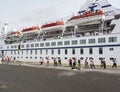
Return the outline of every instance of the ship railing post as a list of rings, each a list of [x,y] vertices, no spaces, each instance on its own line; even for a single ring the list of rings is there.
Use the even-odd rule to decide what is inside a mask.
[[[78,29],[78,26],[74,26],[74,32],[73,34],[74,38],[76,34],[76,30]]]
[[[66,26],[63,27],[65,28],[63,28],[61,37],[63,38],[63,35],[66,29]]]
[[[105,17],[104,17],[100,20],[100,24],[99,31],[100,35],[103,34],[104,28]]]
[[[41,26],[39,26],[39,30],[37,38],[38,41],[41,33]]]
[[[101,31],[98,33],[103,34],[104,28],[104,20],[101,20],[100,27],[99,31]]]

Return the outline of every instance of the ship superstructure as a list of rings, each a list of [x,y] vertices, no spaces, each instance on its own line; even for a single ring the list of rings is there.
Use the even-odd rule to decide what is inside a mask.
[[[104,59],[108,65],[112,64],[112,60],[115,59],[117,60],[119,65],[120,65],[120,61],[119,63],[120,57],[119,55],[120,51],[120,10],[115,8],[106,0],[95,0],[97,1],[91,0],[87,0],[87,2],[76,15],[71,16],[67,21],[62,20],[58,20],[50,22],[47,22],[41,25],[23,29],[24,30],[8,33],[7,32],[3,39],[1,35],[1,39],[2,44],[0,44],[0,49],[1,55],[5,55],[5,57],[6,57],[10,56],[11,60],[15,59],[16,61],[33,62],[39,62],[42,58],[46,63],[48,56],[50,60],[52,63],[54,58],[60,59],[64,63],[68,63],[69,58],[73,58],[80,59],[83,64],[87,56],[90,60],[90,58],[94,58],[96,64],[100,65],[101,59]]]

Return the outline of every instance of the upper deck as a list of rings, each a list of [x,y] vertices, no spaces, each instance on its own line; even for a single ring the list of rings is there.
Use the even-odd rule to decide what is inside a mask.
[[[64,20],[60,21],[56,21],[49,23],[45,23],[41,25],[35,26],[28,28],[26,28],[20,31],[21,35],[19,37],[15,35],[14,36],[9,34],[7,36],[5,40],[4,38],[5,44],[24,43],[36,41],[46,41],[60,39],[68,39],[72,37],[77,38],[92,36],[102,35],[106,35],[114,33],[119,33],[120,14],[119,10],[115,8],[110,4],[109,4],[107,0],[96,0],[95,2],[92,0],[91,0],[85,4],[77,14],[69,18],[65,22]],[[12,38],[12,40],[10,39],[8,38]],[[19,40],[16,40],[17,39]]]

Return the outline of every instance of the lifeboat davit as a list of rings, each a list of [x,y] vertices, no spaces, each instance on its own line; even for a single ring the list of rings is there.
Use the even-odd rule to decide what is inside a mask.
[[[41,28],[42,31],[49,30],[59,30],[63,29],[64,25],[64,22],[62,21],[55,21],[57,22],[47,23],[42,25]]]
[[[21,31],[23,34],[30,33],[38,33],[40,30],[39,26],[33,26],[35,27],[26,28]]]
[[[101,10],[97,10],[95,11],[89,11],[85,12],[82,14],[71,17],[66,23],[66,26],[77,25],[83,25],[89,23],[94,23],[99,22],[105,18],[105,13]]]

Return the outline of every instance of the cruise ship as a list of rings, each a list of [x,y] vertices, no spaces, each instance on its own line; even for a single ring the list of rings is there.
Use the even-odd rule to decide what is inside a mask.
[[[7,23],[5,23],[5,26],[3,30],[1,30],[0,43],[0,55],[4,60],[8,57],[12,60],[24,62],[39,62],[43,59],[45,63],[49,57],[50,62],[53,63],[55,57],[57,60],[61,59],[61,62],[65,64],[66,64],[70,63],[68,62],[70,58],[75,59],[80,59],[83,65],[87,56],[88,60],[92,58],[94,58],[94,62],[96,65],[100,65],[101,61],[101,60],[105,60],[107,65],[112,65],[114,59],[116,60],[118,65],[120,65],[120,9],[118,9],[112,6],[108,1],[109,0],[87,0],[87,1],[76,14],[72,16],[67,18],[67,20],[61,19],[63,20],[57,20],[49,22],[47,22],[41,25],[37,25],[29,28],[25,28],[21,30],[4,33],[7,29]]]

